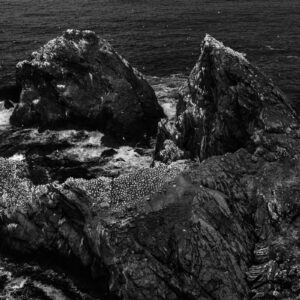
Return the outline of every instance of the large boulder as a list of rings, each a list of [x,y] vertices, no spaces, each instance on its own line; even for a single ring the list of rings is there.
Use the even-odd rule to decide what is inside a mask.
[[[26,60],[17,64],[17,81],[22,87],[20,101],[11,117],[11,123],[18,126],[61,127],[89,127],[102,130],[123,139],[139,139],[144,136],[153,135],[156,131],[158,120],[164,116],[162,108],[158,104],[154,91],[140,73],[115,51],[108,42],[100,38],[93,31],[66,30],[61,36],[50,41],[39,50],[32,53],[30,60]]]
[[[266,132],[285,132],[297,124],[295,112],[282,92],[259,70],[250,63],[243,54],[239,53],[224,45],[207,34],[202,43],[200,57],[190,75],[187,84],[182,87],[180,99],[177,106],[177,117],[174,122],[164,120],[160,121],[157,140],[156,159],[165,161],[165,140],[171,139],[188,157],[204,159],[212,155],[223,154],[227,152],[233,152],[242,147],[252,147],[254,135],[262,130]]]

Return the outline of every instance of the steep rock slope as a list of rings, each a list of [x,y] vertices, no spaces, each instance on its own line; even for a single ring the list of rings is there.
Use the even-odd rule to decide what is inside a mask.
[[[101,177],[90,180],[69,178],[63,183],[54,182],[43,185],[34,185],[28,175],[28,165],[8,159],[0,158],[0,232],[2,249],[15,251],[19,254],[60,257],[82,267],[91,274],[101,290],[99,297],[106,299],[193,299],[298,299],[300,278],[299,223],[300,126],[297,117],[281,93],[262,74],[259,80],[253,79],[246,88],[245,79],[255,77],[257,71],[240,55],[210,37],[206,37],[203,43],[202,55],[192,74],[199,80],[195,86],[197,92],[193,95],[192,81],[182,89],[175,126],[172,122],[161,124],[157,148],[161,159],[167,158],[169,165],[155,161],[152,168],[144,168],[115,178]],[[241,82],[230,97],[223,94],[231,91],[232,81],[227,80],[230,69],[241,70]],[[208,49],[210,62],[221,60],[228,63],[225,69],[214,68],[214,64],[203,66],[204,54]],[[207,158],[200,162],[193,160],[178,160],[181,156]],[[232,114],[243,107],[242,114]],[[218,97],[213,97],[218,91],[222,91]]]
[[[253,147],[252,141],[256,133],[262,130],[266,132],[284,132],[290,129],[297,123],[294,111],[286,98],[277,87],[246,59],[244,55],[224,46],[224,45],[207,34],[202,43],[200,57],[190,75],[187,83],[182,89],[182,96],[177,106],[177,117],[174,122],[162,121],[159,126],[156,154],[156,159],[167,160],[167,155],[165,149],[168,145],[165,140],[170,139],[189,157],[193,158],[198,157],[202,160],[212,155],[223,154],[227,152],[233,152],[242,147]]]
[[[57,127],[93,128],[102,130],[120,138],[129,139],[139,139],[145,136],[155,134],[158,120],[164,116],[162,108],[158,104],[154,92],[142,75],[114,50],[108,42],[99,38],[93,31],[66,30],[63,35],[50,41],[39,50],[32,53],[30,60],[17,63],[17,81],[22,88],[20,100],[11,117],[11,124],[19,126],[38,126],[42,128]]]
[[[43,254],[47,253],[75,259],[92,273],[102,285],[103,295],[115,295],[124,299],[241,299],[249,292],[243,275],[246,271],[254,241],[253,229],[250,223],[243,223],[249,211],[246,206],[241,208],[238,203],[246,199],[239,187],[239,179],[235,177],[218,178],[226,173],[211,173],[216,166],[216,161],[212,160],[205,169],[204,179],[198,166],[192,166],[188,173],[180,175],[190,165],[186,163],[147,169],[129,175],[125,175],[111,181],[101,178],[91,181],[70,180],[60,186],[54,184],[34,187],[26,180],[21,180],[16,167],[11,162],[2,162],[6,174],[1,174],[3,189],[2,200],[1,246],[26,254]],[[228,190],[204,184],[208,176],[214,177],[214,182],[226,182]],[[230,164],[239,169],[235,159]],[[226,167],[221,164],[219,172]],[[237,194],[229,191],[231,187]],[[231,201],[229,206],[227,198]]]

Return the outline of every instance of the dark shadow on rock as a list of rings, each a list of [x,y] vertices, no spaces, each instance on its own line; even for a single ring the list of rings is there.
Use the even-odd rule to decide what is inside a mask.
[[[20,99],[20,96],[22,88],[21,85],[8,85],[6,86],[0,86],[0,101],[10,100],[11,101],[14,103],[18,103]]]

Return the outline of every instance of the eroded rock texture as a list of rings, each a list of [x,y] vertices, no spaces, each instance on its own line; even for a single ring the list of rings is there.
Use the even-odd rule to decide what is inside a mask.
[[[22,87],[20,102],[15,109],[11,119],[11,123],[18,126],[38,126],[42,128],[49,127],[71,126],[76,128],[89,127],[100,129],[117,137],[129,139],[139,139],[145,136],[152,135],[156,132],[158,120],[164,116],[162,109],[158,104],[153,90],[139,72],[130,66],[128,62],[119,55],[108,42],[100,38],[92,31],[67,30],[63,35],[50,41],[39,50],[32,53],[30,60],[17,63],[17,81]]]
[[[2,158],[0,172],[0,232],[2,249],[13,250],[20,254],[60,257],[80,266],[89,273],[98,284],[101,299],[177,299],[298,299],[300,277],[299,220],[300,129],[297,117],[281,93],[242,56],[210,37],[206,37],[203,43],[202,54],[189,80],[189,84],[182,89],[175,126],[171,121],[161,124],[156,155],[168,161],[169,165],[155,161],[152,168],[144,168],[112,178],[102,176],[91,180],[71,178],[62,183],[53,182],[42,185],[34,185],[28,174],[28,164]],[[201,162],[193,160],[177,160],[183,157],[200,157]]]
[[[200,57],[189,77],[187,85],[183,86],[181,92],[182,96],[177,106],[177,118],[174,122],[162,121],[159,126],[156,154],[157,159],[164,160],[164,141],[168,139],[173,140],[178,147],[185,152],[185,156],[193,158],[198,157],[202,160],[210,156],[233,152],[242,147],[251,147],[254,135],[261,130],[268,132],[284,132],[295,125],[295,113],[288,101],[279,89],[256,68],[250,64],[243,54],[234,51],[213,38],[207,34],[202,44]]]
[[[237,194],[237,199],[225,189],[202,185],[199,167],[195,166],[187,173],[180,174],[188,167],[188,163],[157,167],[122,176],[112,181],[106,181],[101,177],[91,184],[87,181],[69,180],[63,185],[32,186],[19,180],[19,187],[14,179],[18,175],[13,163],[6,163],[6,173],[10,172],[11,182],[2,179],[4,185],[1,204],[2,208],[1,239],[2,247],[8,247],[23,253],[57,253],[66,257],[74,257],[94,274],[103,285],[102,292],[106,295],[113,294],[125,299],[241,299],[248,291],[247,285],[243,277],[249,263],[250,251],[254,236],[250,224],[241,222],[248,212],[232,203],[233,213],[226,202],[227,197],[242,201],[246,196]],[[238,180],[234,178],[226,183],[239,191]],[[205,174],[205,180],[211,173],[215,163],[211,160]],[[8,193],[16,193],[21,187],[25,196],[8,197]],[[221,223],[224,228],[220,230]]]

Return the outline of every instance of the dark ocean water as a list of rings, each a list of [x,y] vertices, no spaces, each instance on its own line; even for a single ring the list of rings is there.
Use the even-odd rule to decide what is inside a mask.
[[[236,50],[247,53],[248,59],[263,69],[266,74],[272,77],[275,83],[300,107],[300,0],[240,0],[234,1],[212,0],[55,0],[0,0],[0,86],[13,80],[14,67],[17,61],[24,59],[34,50],[50,39],[58,35],[66,28],[92,29],[110,41],[124,57],[146,74],[162,76],[178,73],[189,73],[199,54],[199,45],[206,32],[210,34]]]

